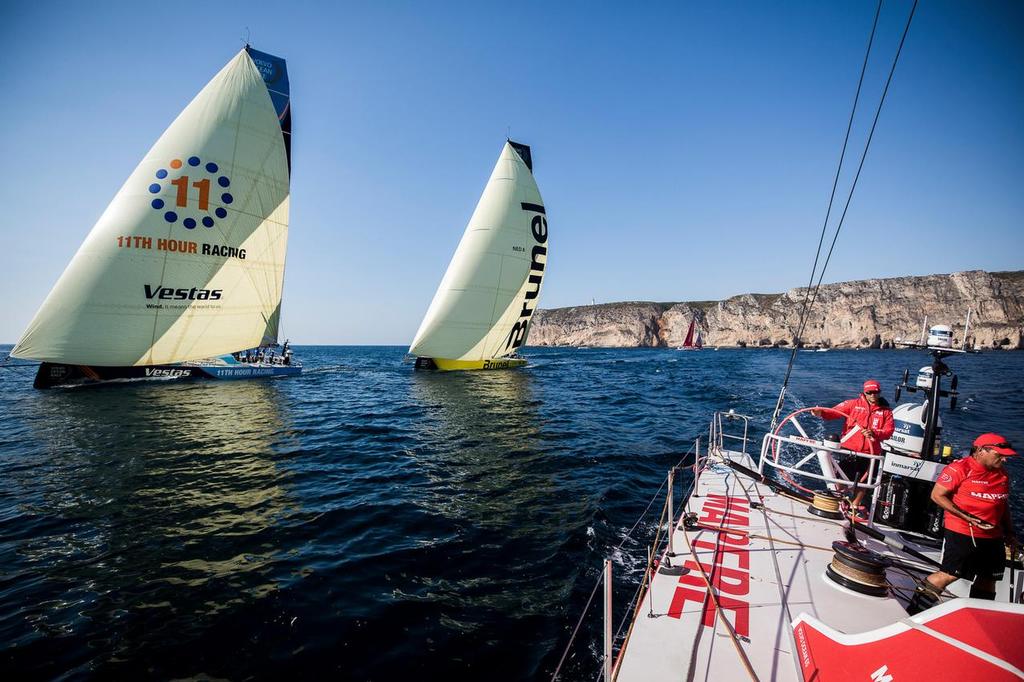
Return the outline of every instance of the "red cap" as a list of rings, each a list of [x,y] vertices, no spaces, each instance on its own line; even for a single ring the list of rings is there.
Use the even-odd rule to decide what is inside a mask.
[[[1009,456],[1018,454],[1012,449],[1010,444],[1005,438],[998,434],[994,433],[986,433],[976,438],[972,444],[976,447],[990,447],[996,450],[999,454]]]
[[[878,381],[873,379],[869,379],[863,383],[863,392],[874,391],[881,391],[880,385]]]

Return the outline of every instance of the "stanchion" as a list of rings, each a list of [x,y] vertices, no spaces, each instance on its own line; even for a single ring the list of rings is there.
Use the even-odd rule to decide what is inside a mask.
[[[668,534],[668,557],[675,557],[673,542],[673,538],[675,529],[673,504],[674,492],[674,479],[675,467],[669,469],[667,485],[668,489],[667,496],[667,512],[669,525]]]
[[[605,682],[611,682],[612,662],[612,562],[606,558],[604,568],[604,673],[603,678]]]

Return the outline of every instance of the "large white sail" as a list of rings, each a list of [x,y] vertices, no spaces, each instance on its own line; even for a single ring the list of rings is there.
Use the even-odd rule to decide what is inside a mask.
[[[532,160],[529,147],[509,141],[505,145],[446,272],[410,348],[410,353],[418,356],[469,362],[485,361],[510,355],[526,342],[530,322],[538,302],[548,254],[547,220],[542,200],[532,173]]]
[[[246,47],[212,79],[167,129],[117,193],[51,291],[11,354],[17,357],[72,364],[106,366],[147,365],[201,359],[276,341],[282,291],[288,227],[290,116],[287,75],[284,61]]]

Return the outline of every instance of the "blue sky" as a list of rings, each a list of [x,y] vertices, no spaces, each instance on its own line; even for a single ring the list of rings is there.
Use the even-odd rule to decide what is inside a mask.
[[[549,214],[551,251],[542,308],[625,300],[702,300],[802,286],[807,280],[875,6],[860,0],[832,2],[510,3],[231,3],[7,3],[0,12],[5,58],[0,81],[7,102],[0,139],[6,163],[0,190],[5,257],[0,273],[0,342],[15,342],[96,219],[139,160],[181,109],[240,48],[247,31],[253,46],[288,60],[294,117],[292,206],[283,331],[297,343],[409,343],[489,175],[507,132],[533,147],[535,172]],[[1024,269],[1024,3],[926,1],[919,8],[826,281],[978,269]],[[859,153],[910,6],[909,0],[886,1],[851,149]]]

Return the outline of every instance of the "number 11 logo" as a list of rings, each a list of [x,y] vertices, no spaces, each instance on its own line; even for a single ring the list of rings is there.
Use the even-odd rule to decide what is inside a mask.
[[[227,206],[233,203],[234,197],[228,190],[231,180],[225,175],[220,174],[217,163],[209,162],[202,166],[199,157],[193,156],[187,159],[188,166],[194,168],[193,173],[206,174],[211,177],[183,174],[169,181],[170,185],[174,187],[174,206],[165,211],[166,205],[164,198],[158,197],[151,200],[151,208],[162,211],[165,222],[174,224],[183,216],[182,224],[187,230],[195,229],[200,221],[207,228],[213,228],[216,223],[215,217],[222,220],[228,216]],[[155,174],[156,180],[165,180],[172,171],[178,171],[184,165],[180,159],[174,159],[168,164],[171,171],[161,167]],[[219,197],[219,203],[210,216],[212,180],[213,176],[222,191]],[[150,194],[160,195],[165,191],[162,184],[155,182],[148,187]],[[195,202],[190,207],[190,200]]]

